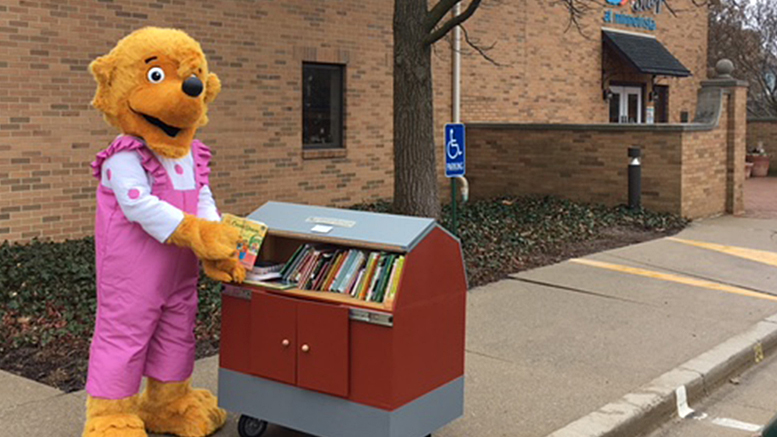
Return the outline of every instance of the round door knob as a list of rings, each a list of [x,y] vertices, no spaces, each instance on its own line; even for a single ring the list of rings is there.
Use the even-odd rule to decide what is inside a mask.
[[[301,350],[306,353],[309,352],[310,348],[307,344],[303,345],[302,344]]]
[[[288,339],[284,339],[282,342],[282,344],[284,347],[288,347],[290,345],[290,341]]]

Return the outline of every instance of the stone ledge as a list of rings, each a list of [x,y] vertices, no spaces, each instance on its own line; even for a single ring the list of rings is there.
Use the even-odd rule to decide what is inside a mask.
[[[596,124],[563,124],[533,123],[466,123],[468,129],[516,130],[544,130],[561,131],[565,130],[572,131],[595,131],[618,132],[681,132],[710,131],[716,128],[715,124],[699,123],[667,124],[619,124],[615,123],[609,124],[602,123]]]
[[[347,149],[343,148],[328,148],[326,149],[303,149],[302,154],[303,159],[309,160],[318,159],[326,159],[343,158],[347,156]]]
[[[749,117],[747,120],[748,123],[755,122],[777,122],[777,117]]]

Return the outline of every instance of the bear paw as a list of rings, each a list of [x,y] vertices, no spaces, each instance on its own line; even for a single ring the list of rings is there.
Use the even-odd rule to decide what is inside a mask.
[[[91,418],[87,420],[82,437],[147,437],[144,424],[138,415],[131,414],[116,414]]]
[[[227,416],[226,411],[217,407],[217,398],[207,390],[202,389],[190,390],[184,395],[159,408],[145,409],[144,420],[146,427],[150,432],[160,434],[172,434],[181,437],[204,437],[212,434],[225,424]]]
[[[212,279],[219,281],[241,283],[244,281],[246,274],[245,268],[240,263],[238,259],[234,258],[229,258],[217,261],[209,260],[202,260],[203,269],[206,275]]]

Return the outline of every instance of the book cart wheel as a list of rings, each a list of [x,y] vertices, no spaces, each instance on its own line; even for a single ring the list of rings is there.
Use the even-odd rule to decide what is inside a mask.
[[[238,424],[238,432],[241,437],[259,437],[266,431],[268,423],[266,421],[254,418],[250,416],[245,415],[241,415]]]

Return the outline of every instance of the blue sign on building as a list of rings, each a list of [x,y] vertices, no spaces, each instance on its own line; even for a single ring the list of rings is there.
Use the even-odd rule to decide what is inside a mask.
[[[445,173],[446,177],[453,177],[464,176],[466,167],[465,154],[465,129],[464,124],[458,123],[445,124]]]

